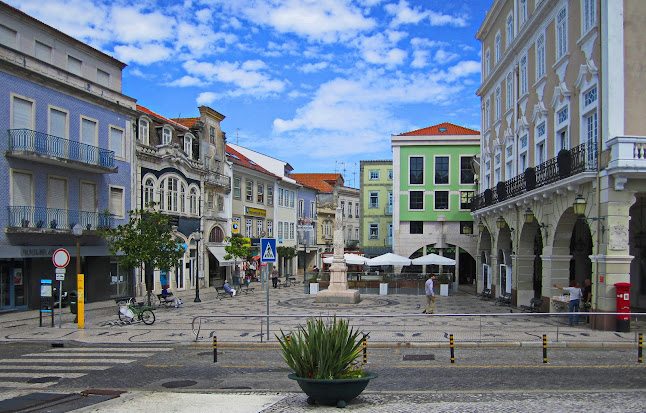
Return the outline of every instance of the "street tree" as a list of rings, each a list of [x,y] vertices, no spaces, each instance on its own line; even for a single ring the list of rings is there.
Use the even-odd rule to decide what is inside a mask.
[[[251,257],[251,250],[249,241],[245,238],[238,234],[234,234],[230,237],[226,237],[224,241],[228,244],[224,247],[226,254],[223,259],[227,260],[234,259],[234,269],[236,272],[235,276],[240,277],[238,264],[238,260],[242,261]]]
[[[145,282],[147,294],[147,300],[150,301],[154,284],[154,279],[153,275],[154,269],[163,269],[167,270],[178,267],[185,251],[173,234],[169,221],[167,216],[158,211],[141,209],[129,211],[129,221],[125,224],[112,228],[100,231],[100,235],[105,238],[108,244],[111,255],[124,254],[119,256],[119,264],[123,269],[145,268]]]

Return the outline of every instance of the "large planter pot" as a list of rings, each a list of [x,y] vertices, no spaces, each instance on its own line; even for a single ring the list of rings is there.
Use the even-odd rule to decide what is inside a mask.
[[[535,169],[530,167],[526,169],[524,175],[525,175],[525,179],[526,189],[528,191],[535,189],[536,185],[536,174]]]
[[[319,290],[319,283],[310,283],[309,285],[310,289],[310,293],[311,295],[315,295],[318,294]]]
[[[299,377],[293,373],[288,375],[289,378],[297,381],[304,393],[308,396],[307,403],[310,404],[318,403],[324,405],[330,405],[340,407],[345,407],[347,403],[358,396],[366,387],[370,380],[379,376],[375,373],[365,372],[369,375],[365,377],[352,379],[312,379]]]
[[[491,189],[487,188],[484,192],[485,206],[487,206],[491,205],[493,196]]]
[[[570,176],[571,170],[571,154],[569,150],[561,150],[557,157],[557,162],[559,173],[560,178],[565,178]]]
[[[498,182],[496,186],[496,190],[499,203],[501,201],[504,201],[506,198],[506,190],[505,183],[501,181],[502,182]]]
[[[379,286],[380,295],[388,295],[388,283],[380,283]]]

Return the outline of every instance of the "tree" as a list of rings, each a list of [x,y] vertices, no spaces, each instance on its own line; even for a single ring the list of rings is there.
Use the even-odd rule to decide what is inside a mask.
[[[120,256],[119,265],[123,268],[128,269],[145,267],[145,281],[148,299],[150,298],[154,284],[153,273],[154,269],[169,269],[178,267],[185,251],[175,237],[169,224],[168,217],[160,212],[141,209],[142,210],[128,211],[130,217],[128,223],[100,231],[100,235],[106,239],[111,254],[124,253]]]
[[[277,253],[279,257],[285,260],[289,260],[297,255],[297,250],[293,247],[280,246],[278,247],[277,248]]]
[[[234,257],[234,268],[238,269],[237,268],[237,262],[239,258],[241,261],[250,257],[251,253],[250,245],[247,239],[243,238],[240,234],[233,234],[233,236],[225,238],[225,242],[230,245],[225,245],[224,249],[227,254],[224,257],[225,260],[229,260]],[[237,273],[236,276],[240,276]]]

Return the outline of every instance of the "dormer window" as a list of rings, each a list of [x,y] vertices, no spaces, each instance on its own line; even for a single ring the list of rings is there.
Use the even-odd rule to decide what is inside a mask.
[[[149,124],[148,120],[144,119],[140,119],[139,122],[139,140],[144,144],[148,145],[150,144],[149,139]]]
[[[170,128],[171,127],[164,127],[162,133],[162,145],[167,145],[171,143],[172,137],[172,132]]]
[[[192,141],[193,143],[192,135],[188,134],[187,133],[184,137],[184,150],[188,157],[188,158],[192,158]]]

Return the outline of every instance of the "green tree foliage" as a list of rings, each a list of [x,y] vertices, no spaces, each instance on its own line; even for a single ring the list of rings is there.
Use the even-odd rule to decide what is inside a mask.
[[[277,252],[278,256],[284,259],[288,260],[296,256],[297,252],[295,248],[291,247],[290,247],[281,246],[277,247]]]
[[[238,234],[235,234],[231,237],[224,238],[227,244],[224,248],[227,254],[224,257],[225,261],[234,258],[236,266],[238,260],[243,260],[249,258],[251,254],[250,244],[249,244],[247,239]]]
[[[100,231],[100,235],[106,239],[111,254],[124,253],[120,257],[119,265],[123,268],[128,269],[146,267],[146,288],[149,293],[153,288],[152,270],[157,269],[169,269],[178,267],[185,252],[173,234],[167,216],[159,212],[140,209],[135,211],[128,211],[130,217],[128,223]]]

